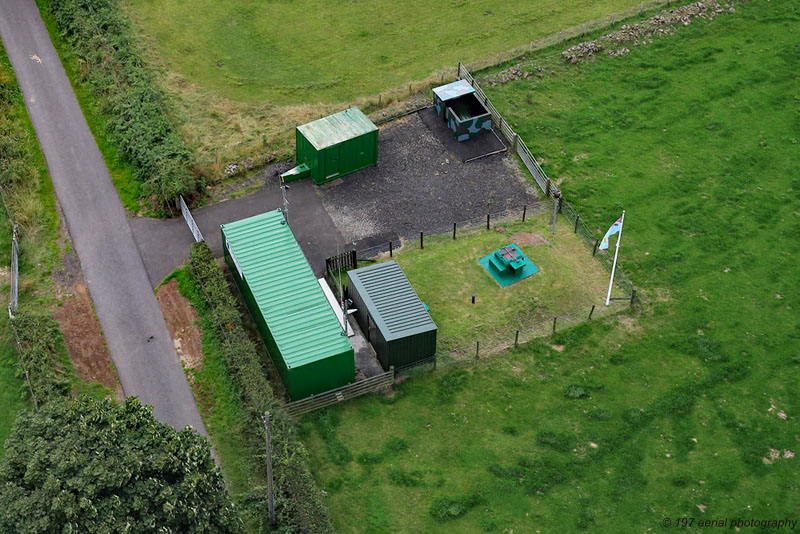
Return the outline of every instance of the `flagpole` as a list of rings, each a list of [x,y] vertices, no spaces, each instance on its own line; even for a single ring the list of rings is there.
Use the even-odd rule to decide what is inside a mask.
[[[618,256],[622,232],[624,228],[624,224],[625,210],[623,210],[622,215],[619,234],[617,239],[615,253],[612,268],[608,290],[607,297],[605,303],[606,306],[609,306],[610,302],[610,298],[612,290]]]

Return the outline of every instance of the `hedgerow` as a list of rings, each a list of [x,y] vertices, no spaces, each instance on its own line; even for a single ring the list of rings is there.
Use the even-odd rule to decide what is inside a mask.
[[[275,490],[276,517],[282,532],[297,534],[305,533],[322,534],[334,532],[320,493],[309,471],[307,451],[299,437],[294,422],[275,396],[267,378],[267,372],[255,346],[243,328],[241,316],[222,271],[205,243],[196,243],[191,250],[189,263],[195,282],[201,289],[208,308],[213,310],[213,322],[223,341],[221,347],[228,370],[237,388],[248,416],[245,424],[247,437],[254,454],[263,454],[264,432],[260,417],[266,412],[270,412]]]
[[[137,179],[142,182],[142,194],[152,205],[163,209],[180,194],[186,195],[196,192],[202,185],[200,179],[192,173],[195,158],[167,116],[164,95],[156,86],[154,79],[136,47],[130,25],[114,0],[45,0],[44,4],[55,19],[60,36],[69,44],[80,59],[80,68],[84,80],[98,98],[102,113],[108,117],[107,127],[124,158],[134,166]]]
[[[23,254],[20,259],[20,275],[30,281],[29,272],[42,269],[53,261],[51,255],[44,251],[55,238],[47,234],[54,214],[46,214],[43,202],[39,202],[42,176],[37,165],[34,149],[36,143],[32,133],[26,128],[21,116],[24,111],[21,94],[4,51],[0,45],[0,186],[4,206],[0,210],[6,210],[13,224],[18,224]],[[19,341],[18,349],[22,366],[27,372],[33,394],[40,405],[51,399],[69,395],[71,387],[71,369],[64,349],[62,336],[57,324],[48,312],[32,312],[29,303],[23,299],[11,323]],[[15,345],[17,341],[9,331],[9,337],[1,340]],[[31,293],[36,292],[37,287],[33,285]],[[5,240],[6,230],[4,226],[3,233]]]

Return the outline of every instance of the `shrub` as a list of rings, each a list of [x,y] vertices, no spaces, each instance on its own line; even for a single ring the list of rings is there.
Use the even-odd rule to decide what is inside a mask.
[[[254,345],[243,328],[236,300],[231,293],[222,271],[205,243],[197,243],[192,246],[189,263],[195,282],[202,290],[203,297],[208,308],[213,311],[213,322],[223,341],[221,346],[228,371],[236,385],[244,407],[247,412],[247,433],[253,454],[263,454],[264,432],[259,419],[264,412],[270,412],[272,421],[273,462],[276,491],[276,513],[279,523],[292,533],[326,534],[334,532],[328,514],[308,467],[308,453],[299,438],[295,423],[275,397],[267,379],[266,370]],[[335,420],[329,420],[327,424],[335,427]]]
[[[154,206],[163,211],[178,194],[188,195],[197,192],[203,184],[190,170],[194,165],[194,157],[167,116],[164,96],[156,86],[153,75],[146,66],[134,42],[134,36],[129,23],[114,0],[48,0],[45,5],[55,19],[60,36],[69,44],[80,59],[82,76],[98,99],[103,114],[108,117],[107,129],[122,155],[135,169],[137,178],[142,184],[142,193]]]
[[[407,471],[400,469],[391,469],[388,474],[390,482],[394,485],[405,487],[416,487],[423,484],[423,473],[417,470]]]
[[[225,485],[211,457],[206,439],[188,428],[179,432],[155,419],[150,410],[133,397],[120,406],[108,400],[92,400],[84,397],[77,400],[62,400],[50,402],[37,413],[23,412],[5,446],[6,454],[0,464],[0,532],[109,532],[122,530],[133,533],[157,532],[237,532],[238,527]]]
[[[478,494],[471,494],[459,498],[455,498],[447,496],[440,496],[434,499],[429,509],[429,513],[438,521],[443,522],[456,519],[466,514],[469,510],[483,501],[482,497]]]
[[[572,450],[576,441],[574,437],[568,434],[544,430],[537,433],[537,443],[541,446],[548,447],[561,452],[568,452]]]

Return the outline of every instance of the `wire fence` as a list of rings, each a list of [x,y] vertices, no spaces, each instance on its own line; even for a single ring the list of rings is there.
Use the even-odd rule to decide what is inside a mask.
[[[567,202],[557,187],[549,178],[523,140],[507,123],[469,71],[460,61],[458,67],[459,77],[469,82],[475,90],[476,95],[484,103],[491,114],[494,122],[500,125],[500,130],[502,134],[511,145],[546,197],[557,203],[557,211],[566,218],[572,226],[574,233],[578,234],[586,245],[592,248],[592,254],[610,273],[613,262],[612,256],[604,251],[598,250],[599,240],[589,229],[585,221],[571,204]],[[617,284],[629,297],[634,298],[635,292],[635,286],[621,268],[617,265],[615,280]]]
[[[595,19],[578,24],[557,33],[529,43],[494,55],[480,60],[468,63],[465,67],[471,71],[475,71],[495,66],[531,53],[549,48],[580,37],[585,37],[599,30],[608,28],[624,20],[641,15],[643,12],[661,8],[683,5],[685,1],[677,0],[651,0],[645,2],[641,2],[627,9],[607,15],[601,18]]]

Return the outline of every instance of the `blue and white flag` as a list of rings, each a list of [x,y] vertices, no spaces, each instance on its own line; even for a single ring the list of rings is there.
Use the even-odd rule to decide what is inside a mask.
[[[609,248],[609,240],[610,236],[618,233],[622,230],[623,219],[622,217],[615,221],[606,233],[601,242],[598,248],[601,250],[605,250]]]

